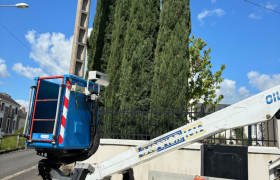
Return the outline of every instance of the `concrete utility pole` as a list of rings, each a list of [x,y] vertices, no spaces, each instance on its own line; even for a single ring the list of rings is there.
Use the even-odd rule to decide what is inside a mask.
[[[89,18],[90,10],[90,6],[91,0],[78,0],[76,17],[75,24],[73,40],[72,50],[69,74],[79,76],[77,77],[83,78],[84,73],[85,61],[86,51],[87,35]]]

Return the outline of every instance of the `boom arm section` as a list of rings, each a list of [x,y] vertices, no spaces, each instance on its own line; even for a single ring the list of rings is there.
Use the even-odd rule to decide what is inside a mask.
[[[221,132],[225,130],[263,122],[272,119],[279,112],[280,104],[280,95],[279,97],[280,86],[273,88],[242,101],[205,117],[160,136],[140,146],[135,147],[98,164],[91,164],[95,169],[94,173],[87,176],[86,180],[99,180],[110,176],[116,173],[120,173],[128,169],[162,155],[178,149],[202,139]]]

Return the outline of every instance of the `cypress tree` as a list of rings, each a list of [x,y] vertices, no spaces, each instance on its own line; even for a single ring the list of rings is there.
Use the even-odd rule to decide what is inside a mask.
[[[107,69],[107,73],[109,77],[109,82],[110,82],[109,86],[105,88],[105,107],[113,107],[117,108],[120,107],[119,93],[120,77],[120,69],[123,56],[123,50],[125,38],[126,37],[127,25],[129,18],[132,1],[130,0],[121,0],[117,3],[116,7],[112,35],[112,39],[110,55],[108,64]]]
[[[150,105],[150,98],[153,75],[154,65],[154,51],[156,46],[156,42],[159,25],[160,1],[158,0],[134,0],[131,9],[130,17],[125,40],[124,50],[121,71],[120,89],[121,107],[131,107],[144,106],[146,107]]]
[[[106,73],[108,61],[109,60],[110,52],[111,40],[113,24],[114,20],[115,6],[117,0],[99,0],[97,3],[96,12],[93,25],[93,29],[91,33],[90,37],[88,41],[88,61],[86,77],[87,80],[88,71],[96,70],[101,72]]]
[[[189,37],[191,30],[190,7],[189,8],[190,0],[164,0],[164,2],[162,5],[162,10],[160,14],[160,25],[157,42],[157,46],[155,52],[155,68],[152,91],[151,98],[151,107],[179,107],[187,105],[187,97],[189,65]]]
[[[98,36],[102,13],[102,0],[97,1],[96,12],[94,19],[93,26],[93,28],[87,42],[87,70],[85,78],[86,80],[88,76],[88,71],[95,70],[93,69],[100,70],[100,68],[99,61],[95,62],[94,63],[94,58],[97,46],[97,42]]]
[[[100,59],[101,63],[101,72],[106,73],[107,69],[107,67],[111,51],[112,34],[114,21],[115,12],[116,4],[118,0],[107,0],[106,7],[107,7],[103,12],[104,16],[104,20],[106,23],[106,27],[104,31],[104,37],[102,37],[104,44],[102,52],[102,55]]]

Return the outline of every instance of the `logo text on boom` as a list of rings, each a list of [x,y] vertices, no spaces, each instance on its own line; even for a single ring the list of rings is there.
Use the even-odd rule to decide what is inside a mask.
[[[271,104],[272,103],[280,100],[279,93],[277,92],[275,93],[272,94],[274,95],[267,95],[266,98],[266,102],[267,104]]]
[[[139,154],[138,159],[141,159],[160,152],[174,146],[186,141],[190,140],[206,132],[203,126],[202,122],[198,122],[191,125],[182,128],[172,133],[162,137],[154,141],[143,146],[137,147],[136,146],[136,150]]]

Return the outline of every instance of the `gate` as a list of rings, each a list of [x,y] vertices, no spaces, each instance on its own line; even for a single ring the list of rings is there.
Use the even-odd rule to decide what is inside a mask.
[[[242,180],[248,180],[248,147],[244,146],[232,146],[210,145],[204,145],[203,160],[204,160],[203,167],[204,176],[223,178]]]

